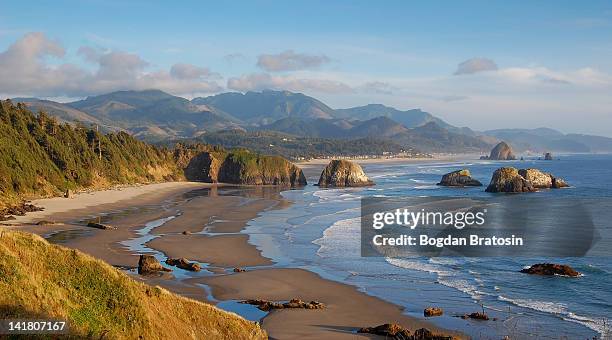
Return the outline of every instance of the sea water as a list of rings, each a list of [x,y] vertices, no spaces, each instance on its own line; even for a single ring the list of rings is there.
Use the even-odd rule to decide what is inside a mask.
[[[366,164],[364,169],[377,186],[364,188],[324,189],[309,185],[303,189],[286,191],[281,194],[295,203],[287,209],[266,211],[250,222],[244,232],[251,235],[250,241],[281,266],[298,267],[314,271],[323,277],[356,286],[362,291],[404,307],[407,315],[422,318],[426,306],[439,306],[445,310],[445,316],[427,319],[441,326],[459,330],[476,338],[498,339],[506,335],[517,338],[606,338],[612,335],[612,258],[515,258],[501,257],[479,258],[448,257],[428,258],[366,258],[360,256],[360,198],[368,196],[376,197],[405,196],[436,196],[487,197],[494,194],[484,192],[494,170],[502,166],[513,166],[519,168],[538,168],[563,178],[573,187],[559,190],[544,190],[530,195],[565,197],[612,197],[612,155],[564,155],[555,160],[547,161],[534,159],[522,161],[483,161],[477,160],[450,162],[435,161],[418,164]],[[570,265],[584,275],[578,278],[532,276],[518,272],[524,267],[538,262],[556,262]],[[448,188],[435,185],[444,173],[465,168],[469,169],[473,176],[486,186],[469,188]],[[456,316],[484,309],[495,321],[464,320]],[[316,182],[316,178],[310,178],[309,183]]]

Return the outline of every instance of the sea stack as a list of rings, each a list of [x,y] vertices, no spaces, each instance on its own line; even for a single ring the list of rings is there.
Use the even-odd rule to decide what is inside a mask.
[[[538,190],[536,189],[544,189],[569,187],[568,185],[563,179],[556,177],[552,174],[543,172],[538,169],[522,169],[518,170],[512,167],[504,167],[496,170],[493,175],[490,183],[485,191],[494,193],[499,192],[520,193],[518,192],[533,192]]]
[[[485,191],[494,193],[501,192],[519,193],[520,192],[532,192],[536,191],[531,182],[527,181],[524,177],[520,175],[518,169],[511,167],[503,167],[496,170],[493,175],[490,183]]]
[[[544,156],[544,160],[553,160],[552,154],[550,152],[546,152]]]
[[[464,169],[445,174],[437,185],[444,186],[456,187],[475,186],[482,186],[482,183],[477,180],[472,178],[469,170]]]
[[[495,160],[516,160],[516,158],[510,145],[503,141],[499,143],[491,150],[489,157],[486,159]]]
[[[325,168],[321,174],[319,181],[317,185],[323,187],[353,187],[370,186],[374,184],[365,174],[361,166],[353,162],[345,160],[332,160]]]

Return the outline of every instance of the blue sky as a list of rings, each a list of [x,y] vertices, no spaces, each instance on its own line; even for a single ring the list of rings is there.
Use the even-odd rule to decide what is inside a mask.
[[[580,3],[573,1],[449,1],[412,3],[404,1],[235,1],[230,4],[219,2],[184,1],[179,3],[134,1],[66,1],[42,2],[4,1],[0,17],[0,80],[0,95],[7,96],[23,95],[67,99],[122,89],[138,89],[155,86],[174,94],[190,97],[229,91],[261,90],[265,88],[286,89],[310,94],[337,108],[378,102],[404,109],[419,107],[458,125],[467,125],[477,129],[548,126],[568,132],[612,134],[612,2],[594,1]],[[16,83],[7,79],[24,79]]]

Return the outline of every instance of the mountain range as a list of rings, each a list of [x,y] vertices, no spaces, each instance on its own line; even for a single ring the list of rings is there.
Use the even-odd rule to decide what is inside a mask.
[[[504,139],[518,151],[603,152],[612,152],[612,139],[598,136],[567,134],[547,128],[527,129],[504,129],[479,132],[466,127],[454,126],[427,112],[417,109],[403,111],[379,103],[344,109],[335,109],[314,98],[300,93],[268,90],[242,93],[232,92],[205,97],[198,97],[191,100],[169,94],[159,90],[139,91],[121,91],[90,97],[74,102],[62,103],[34,98],[14,98],[13,102],[21,102],[33,110],[46,112],[63,122],[79,122],[86,125],[96,125],[106,131],[125,131],[141,139],[149,141],[163,141],[195,138],[215,132],[238,130],[248,134],[270,131],[298,137],[330,139],[351,139],[370,138],[374,140],[387,140],[406,148],[430,152],[487,152],[494,143]]]

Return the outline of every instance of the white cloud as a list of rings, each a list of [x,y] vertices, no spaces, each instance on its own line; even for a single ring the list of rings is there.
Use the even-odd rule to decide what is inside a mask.
[[[93,71],[70,63],[51,64],[47,61],[51,57],[61,61],[65,55],[65,50],[59,43],[49,39],[42,33],[28,33],[9,47],[6,51],[0,53],[0,93],[8,95],[28,95],[44,97],[55,97],[59,96],[76,97],[127,89],[138,90],[154,88],[178,94],[203,93],[214,93],[222,89],[215,80],[220,76],[203,67],[181,63],[173,65],[170,70],[160,70],[148,71],[149,63],[136,54],[118,51],[112,51],[88,47],[80,47],[77,54],[96,67]]]
[[[265,73],[255,73],[241,76],[237,78],[229,78],[227,88],[239,91],[256,91],[268,89],[299,91],[297,92],[308,91],[330,93],[339,94],[346,93],[350,93],[354,91],[350,86],[342,82],[324,79],[304,78],[298,78],[294,76],[276,76]]]
[[[257,66],[268,72],[273,72],[292,71],[301,70],[319,67],[320,66],[331,61],[326,55],[311,55],[303,53],[296,53],[292,50],[288,50],[278,54],[263,54],[258,57]]]
[[[455,73],[453,74],[458,75],[472,74],[486,71],[493,71],[498,69],[498,67],[494,61],[490,59],[484,58],[473,58],[465,61],[459,64]]]

